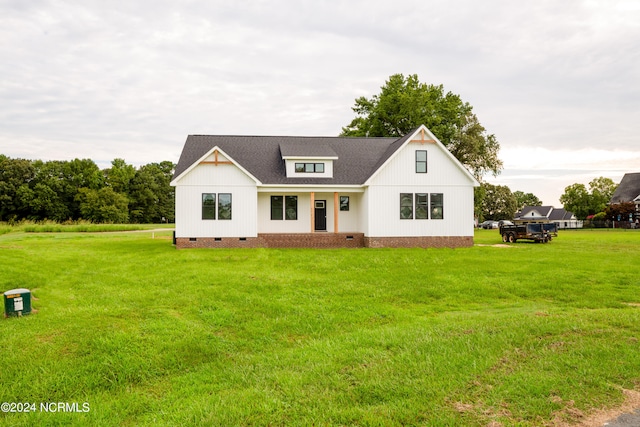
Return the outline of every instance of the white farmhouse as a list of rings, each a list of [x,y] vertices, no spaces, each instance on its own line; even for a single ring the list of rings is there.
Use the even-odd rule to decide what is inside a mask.
[[[234,136],[189,135],[186,141],[171,184],[176,187],[176,244],[178,248],[201,247],[463,247],[473,245],[474,188],[480,184],[424,125],[402,138]]]

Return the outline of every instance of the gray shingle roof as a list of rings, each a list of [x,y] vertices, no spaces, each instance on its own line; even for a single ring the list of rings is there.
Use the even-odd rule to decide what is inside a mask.
[[[623,177],[619,185],[611,198],[610,203],[613,204],[633,201],[636,197],[640,195],[640,173],[626,173]]]
[[[333,149],[327,144],[322,142],[318,142],[313,144],[297,141],[284,141],[279,143],[280,152],[283,157],[337,157],[337,155]]]
[[[541,214],[543,218],[546,218],[553,221],[566,220],[570,219],[574,215],[571,211],[567,211],[563,208],[555,208],[552,206],[524,206],[520,214],[516,213],[515,217],[516,219],[521,218],[532,218],[531,214],[534,210]]]
[[[568,220],[572,218],[573,214],[572,212],[568,211],[563,208],[554,208],[549,216],[549,219],[553,221]]]
[[[529,217],[533,216],[531,215],[534,210],[538,212],[542,217],[548,217],[549,213],[553,208],[552,206],[524,206],[520,214],[516,213],[516,217]]]
[[[188,136],[174,173],[174,179],[178,177],[203,156],[217,146],[234,160],[265,185],[292,184],[312,185],[316,184],[337,185],[361,185],[410,137],[411,133],[401,138],[320,137],[270,136],[227,136],[193,135]],[[303,155],[325,157],[338,157],[334,162],[333,178],[287,178],[282,150],[284,150],[286,155],[295,156]]]

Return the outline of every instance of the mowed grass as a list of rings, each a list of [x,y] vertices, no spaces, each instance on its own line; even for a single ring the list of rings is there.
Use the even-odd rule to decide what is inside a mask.
[[[33,290],[35,314],[0,320],[0,402],[36,403],[36,413],[0,413],[0,424],[16,426],[48,425],[153,426],[249,425],[470,426],[538,426],[577,422],[592,410],[618,405],[624,398],[622,390],[640,387],[640,231],[565,231],[549,245],[521,242],[503,248],[497,230],[478,230],[474,248],[436,249],[281,250],[271,249],[177,250],[171,245],[170,232],[106,233],[8,233],[0,236],[0,291],[22,287]],[[89,406],[89,412],[41,412],[40,402],[59,402]]]

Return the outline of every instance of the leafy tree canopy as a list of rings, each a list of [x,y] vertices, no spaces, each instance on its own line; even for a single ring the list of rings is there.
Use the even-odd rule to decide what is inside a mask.
[[[421,125],[426,125],[460,162],[464,165],[480,180],[485,173],[490,172],[496,177],[502,169],[503,163],[498,157],[499,144],[494,134],[487,134],[486,129],[480,124],[469,103],[463,102],[459,95],[449,92],[445,93],[443,86],[420,83],[417,75],[410,75],[405,78],[403,74],[396,74],[391,76],[381,89],[381,93],[370,98],[362,97],[356,99],[353,109],[357,116],[342,131],[342,136],[399,137],[405,135]]]
[[[591,206],[595,213],[601,212],[605,211],[618,185],[613,182],[610,178],[601,177],[593,179],[589,184],[591,192]]]
[[[589,191],[584,184],[576,183],[566,187],[564,192],[559,201],[563,204],[565,209],[572,212],[580,219],[585,219],[587,216],[596,214],[605,211],[610,200],[617,187],[617,185],[609,178],[600,177],[592,180],[589,184]]]
[[[578,219],[585,219],[589,214],[589,194],[584,184],[576,183],[566,187],[564,192],[560,197],[560,201],[566,210],[573,212]]]
[[[481,217],[487,220],[512,220],[517,209],[517,202],[515,197],[511,191],[507,186],[494,185],[486,183],[482,184],[484,196],[482,202],[482,206]]]
[[[529,193],[525,193],[521,191],[516,191],[512,193],[516,199],[517,203],[517,210],[522,210],[526,206],[541,206],[543,202],[534,195],[535,194]]]

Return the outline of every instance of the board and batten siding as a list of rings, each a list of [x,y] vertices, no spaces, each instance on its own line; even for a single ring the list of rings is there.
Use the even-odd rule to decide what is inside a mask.
[[[311,221],[311,196],[307,189],[304,193],[293,190],[286,191],[262,192],[258,193],[258,233],[309,233],[313,231]],[[338,192],[339,196],[349,196],[349,211],[338,211],[338,232],[363,232],[360,221],[362,208],[362,193],[345,193]],[[271,220],[271,199],[273,195],[281,196],[294,195],[298,197],[297,220]],[[334,207],[334,192],[315,191],[314,200],[324,200],[326,204],[326,217],[327,232],[335,232]]]
[[[180,179],[176,187],[176,237],[257,237],[257,189],[255,181],[233,164],[200,164]],[[232,220],[217,220],[217,210],[215,220],[202,220],[202,193],[230,193],[232,197]]]
[[[382,186],[369,188],[369,212],[376,212],[368,217],[368,229],[365,234],[371,237],[398,237],[421,236],[473,236],[473,187],[455,186]],[[400,193],[443,193],[443,219],[415,219],[415,205],[414,207],[414,219],[400,219]]]
[[[258,216],[257,220],[259,233],[309,233],[311,216],[310,211],[310,194],[291,192],[260,192],[257,198],[257,208]],[[293,220],[271,220],[271,196],[297,196],[297,219]]]
[[[364,193],[339,193],[339,196],[349,196],[349,211],[339,211],[338,214],[339,217],[338,232],[355,232],[364,233],[364,227],[361,220],[363,216],[362,213],[364,209],[363,201]]]
[[[386,165],[378,173],[369,183],[366,201],[368,214],[366,235],[374,237],[415,236],[473,236],[474,212],[474,199],[473,182],[438,145],[409,143]],[[443,219],[415,219],[415,202],[414,205],[414,219],[400,219],[400,193],[443,193]],[[415,153],[418,149],[427,151],[427,173],[415,173]]]

